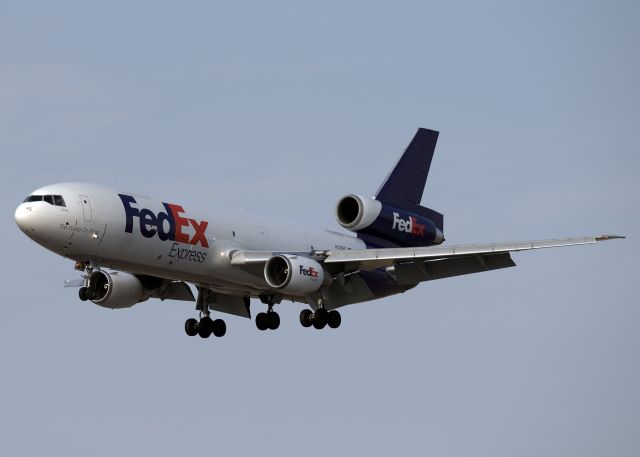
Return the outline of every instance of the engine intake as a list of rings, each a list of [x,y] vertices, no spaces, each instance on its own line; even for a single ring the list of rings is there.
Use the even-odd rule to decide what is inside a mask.
[[[90,288],[94,293],[94,297],[91,301],[100,306],[113,309],[120,308],[129,308],[136,304],[149,298],[140,280],[135,276],[131,274],[122,272],[108,272],[100,270],[91,273],[89,280]]]
[[[314,260],[300,256],[282,254],[271,257],[265,264],[264,272],[264,276],[267,283],[271,288],[280,290],[286,293],[297,295],[303,295],[310,292],[316,291],[325,284],[326,280],[324,271],[322,266]]]
[[[382,204],[378,200],[372,199],[367,199],[355,194],[349,194],[340,199],[336,207],[336,219],[341,226],[347,229],[355,232],[363,229],[371,225],[378,217],[382,209]]]

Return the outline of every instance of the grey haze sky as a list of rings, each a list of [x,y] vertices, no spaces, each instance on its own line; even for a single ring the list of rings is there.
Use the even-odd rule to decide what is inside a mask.
[[[226,2],[4,2],[0,5],[0,150],[2,154],[3,307],[0,322],[0,454],[8,456],[58,455],[278,455],[637,456],[640,451],[640,315],[638,286],[640,66],[638,55],[640,14],[638,2]],[[373,194],[419,125],[441,131],[423,203],[444,213],[447,243],[523,240],[607,232],[629,235],[626,241],[513,255],[518,268],[427,283],[403,295],[343,309],[343,326],[337,331],[302,329],[297,321],[300,305],[282,304],[280,331],[261,333],[246,319],[227,317],[227,337],[204,341],[184,335],[183,321],[195,314],[190,304],[150,301],[124,311],[109,311],[78,300],[75,289],[62,289],[63,280],[77,277],[71,263],[40,248],[21,234],[13,222],[13,210],[32,189],[55,181],[84,180],[295,221],[335,229],[333,207],[345,193]]]

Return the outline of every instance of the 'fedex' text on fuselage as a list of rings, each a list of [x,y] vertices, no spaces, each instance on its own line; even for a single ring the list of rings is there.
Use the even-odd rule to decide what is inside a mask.
[[[123,204],[126,217],[125,233],[133,233],[134,218],[138,218],[140,231],[143,236],[150,239],[156,235],[163,241],[169,240],[187,244],[195,245],[199,243],[203,248],[208,248],[209,246],[205,233],[208,223],[207,221],[199,221],[189,218],[183,217],[184,210],[182,206],[174,204],[162,203],[167,212],[160,211],[157,215],[151,210],[144,208],[139,209],[131,205],[137,203],[134,197],[128,195],[118,194]],[[193,237],[183,231],[183,229],[190,226],[194,229]],[[168,225],[167,231],[165,221]]]

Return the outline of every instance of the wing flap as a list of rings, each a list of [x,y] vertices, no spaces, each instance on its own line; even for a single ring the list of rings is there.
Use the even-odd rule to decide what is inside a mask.
[[[187,283],[180,281],[171,281],[173,282],[168,282],[164,285],[151,291],[151,297],[166,300],[195,301],[195,298]]]
[[[388,273],[396,280],[399,285],[411,285],[421,282],[487,271],[516,266],[508,253],[500,253],[496,254],[473,255],[407,263],[400,263],[387,269]]]
[[[206,303],[210,309],[221,312],[247,318],[251,318],[250,307],[250,301],[248,297],[239,296],[214,292],[209,294],[206,299]],[[202,305],[197,305],[195,309],[202,310]]]

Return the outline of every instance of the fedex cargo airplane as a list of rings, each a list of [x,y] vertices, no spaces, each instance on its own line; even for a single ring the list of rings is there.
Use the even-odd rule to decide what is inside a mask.
[[[15,211],[16,224],[29,238],[49,250],[75,262],[75,268],[83,273],[82,278],[65,282],[68,287],[79,287],[79,298],[107,308],[128,308],[150,298],[194,301],[199,319],[191,318],[184,323],[188,336],[222,336],[227,332],[224,320],[211,318],[212,311],[251,318],[250,305],[252,299],[259,299],[265,309],[254,317],[259,330],[278,329],[281,320],[273,307],[285,300],[305,305],[299,316],[303,327],[336,328],[341,324],[340,307],[404,292],[425,281],[516,266],[509,253],[517,251],[594,243],[620,236],[609,235],[488,244],[444,245],[443,215],[420,204],[438,137],[437,131],[420,129],[372,199],[351,193],[339,199],[335,211],[338,224],[356,236],[187,204],[173,200],[165,201],[96,184],[76,183],[53,184],[33,191]],[[194,284],[197,292],[195,298],[188,284]]]

